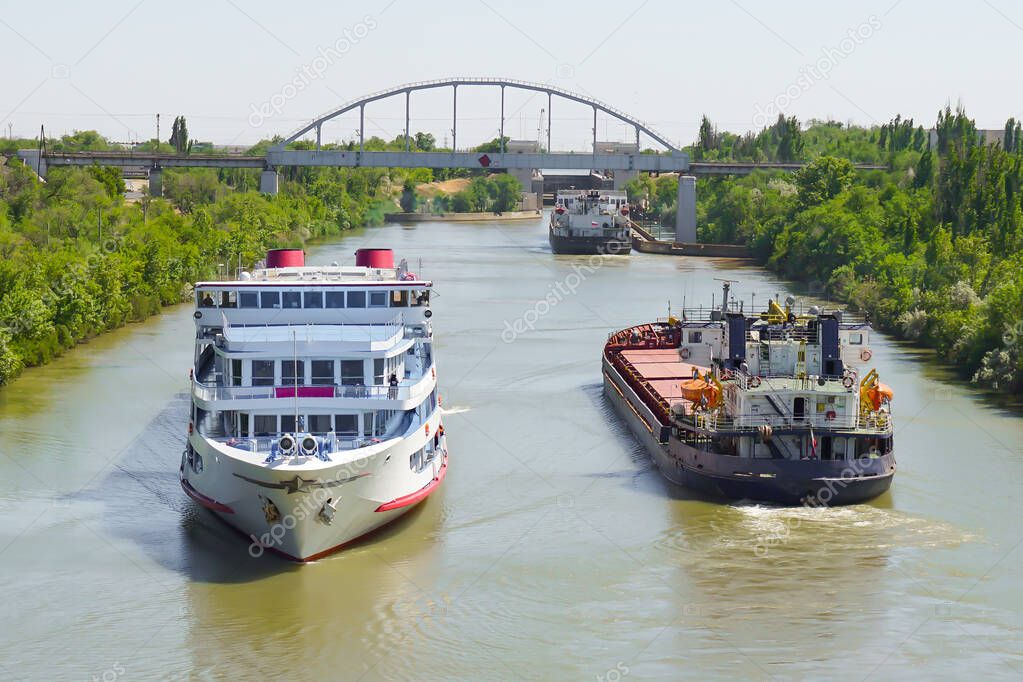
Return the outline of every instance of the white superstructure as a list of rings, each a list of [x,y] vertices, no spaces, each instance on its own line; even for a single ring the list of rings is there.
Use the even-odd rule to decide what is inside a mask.
[[[357,266],[306,267],[299,251],[278,259],[277,266],[244,273],[239,281],[203,282],[196,285],[196,342],[188,443],[181,464],[181,483],[187,494],[251,538],[253,554],[270,548],[299,561],[313,560],[397,517],[430,494],[446,474],[447,450],[439,413],[430,306],[431,283],[409,273],[404,261],[395,269],[389,250],[360,250]]]
[[[565,237],[613,237],[624,240],[629,238],[628,207],[627,193],[622,190],[561,190],[556,195],[555,206],[551,216],[551,228],[555,235]]]

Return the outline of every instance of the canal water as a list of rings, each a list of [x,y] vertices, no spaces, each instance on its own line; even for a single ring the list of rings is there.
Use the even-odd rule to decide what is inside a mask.
[[[740,281],[733,293],[762,303],[787,286],[762,270],[738,262],[642,255],[596,259],[551,255],[540,223],[388,225],[311,249],[311,263],[351,262],[358,246],[391,246],[437,286],[434,304],[440,380],[452,464],[442,490],[401,520],[345,552],[303,567],[272,557],[251,558],[248,543],[184,497],[176,478],[185,429],[192,323],[188,307],[101,337],[0,391],[0,582],[3,586],[0,677],[7,679],[287,678],[292,679],[802,679],[816,674],[844,679],[1023,677],[1023,548],[1023,419],[990,403],[953,379],[925,354],[881,337],[874,342],[874,361],[884,381],[894,387],[899,471],[890,493],[870,504],[838,509],[789,509],[701,502],[663,481],[601,395],[600,350],[609,331],[665,315],[668,305],[708,303],[724,278]]]

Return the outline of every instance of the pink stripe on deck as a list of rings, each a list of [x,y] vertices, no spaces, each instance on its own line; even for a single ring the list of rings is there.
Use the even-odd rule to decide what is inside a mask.
[[[334,397],[334,386],[297,386],[298,397],[325,397],[330,398]],[[275,396],[278,398],[284,398],[295,397],[295,387],[275,387]]]

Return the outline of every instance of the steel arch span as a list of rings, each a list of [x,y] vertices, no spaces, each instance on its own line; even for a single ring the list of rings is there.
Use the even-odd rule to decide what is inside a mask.
[[[453,105],[452,116],[454,138],[452,148],[456,149],[457,133],[457,91],[460,86],[500,87],[501,91],[501,138],[504,130],[504,90],[508,88],[548,94],[547,152],[551,152],[550,141],[551,100],[556,97],[589,106],[593,109],[595,121],[598,110],[634,128],[636,132],[637,152],[640,133],[644,133],[672,154],[681,154],[679,147],[649,125],[612,106],[590,97],[546,84],[503,78],[463,77],[450,78],[410,83],[377,92],[349,102],[320,116],[292,133],[284,140],[270,148],[276,152],[284,151],[287,145],[313,131],[317,133],[317,146],[319,147],[322,127],[324,123],[356,109],[360,111],[359,135],[361,148],[365,138],[364,129],[364,112],[366,105],[376,101],[404,94],[406,98],[406,116],[405,135],[407,141],[409,136],[409,103],[412,92],[451,87],[453,92]],[[596,135],[596,126],[594,126],[594,140]]]

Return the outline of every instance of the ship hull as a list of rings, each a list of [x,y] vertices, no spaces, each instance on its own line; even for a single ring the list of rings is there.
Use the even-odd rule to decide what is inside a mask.
[[[273,552],[297,562],[313,561],[328,555],[405,514],[439,488],[447,472],[447,453],[443,443],[434,461],[419,471],[410,470],[410,455],[423,447],[428,439],[420,426],[414,435],[365,449],[352,451],[335,463],[315,460],[299,465],[268,465],[252,461],[243,453],[232,453],[196,434],[189,438],[190,451],[183,456],[179,474],[181,484],[186,494],[250,540],[249,553],[254,557]],[[431,433],[439,426],[439,416],[431,418]]]
[[[611,237],[601,237],[561,236],[549,231],[549,242],[553,253],[569,255],[628,255],[632,248],[631,240],[624,240]]]
[[[631,400],[639,401],[612,366],[605,362],[604,393],[616,411],[649,453],[656,467],[664,477],[673,483],[716,499],[725,500],[748,500],[782,505],[835,506],[861,503],[877,497],[889,489],[895,473],[894,452],[866,460],[842,461],[750,459],[720,454],[691,447],[671,435],[666,444],[659,441],[658,423],[648,424]]]

